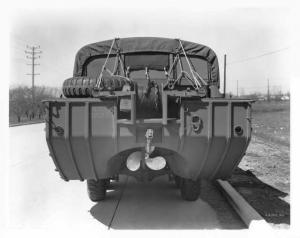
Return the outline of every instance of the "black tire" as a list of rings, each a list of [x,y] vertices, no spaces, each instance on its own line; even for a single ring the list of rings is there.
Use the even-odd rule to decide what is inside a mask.
[[[197,200],[200,194],[200,182],[199,180],[195,181],[194,180],[181,178],[181,184],[180,189],[181,191],[181,195],[183,199],[189,201],[193,201]]]
[[[181,181],[182,183],[181,177],[180,177],[176,175],[174,175],[174,179],[176,187],[179,188],[181,187]]]
[[[98,81],[94,78],[84,77],[73,77],[68,79],[67,79],[64,81],[62,89],[64,96],[69,98],[72,97],[92,97],[92,93],[93,89],[96,85],[96,81]]]
[[[111,180],[116,181],[114,182],[119,182],[119,175],[116,175],[112,177]]]
[[[98,79],[94,78],[85,77],[81,76],[83,77],[73,77],[65,80],[63,84],[62,90],[65,97],[72,98],[94,97],[93,96],[93,90],[95,87]],[[121,91],[124,85],[129,82],[123,77],[118,75],[114,75],[110,76],[107,76],[102,78],[102,86],[105,91]]]
[[[106,192],[109,179],[104,179],[96,180],[90,179],[86,181],[88,182],[87,183],[88,193],[90,200],[94,201],[95,202],[104,200],[106,196]]]
[[[111,184],[111,183],[110,179],[106,179],[105,184],[106,189],[109,189]]]

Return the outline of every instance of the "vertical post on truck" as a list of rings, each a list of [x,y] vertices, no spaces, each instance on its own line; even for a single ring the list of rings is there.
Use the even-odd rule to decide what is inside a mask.
[[[269,78],[268,80],[267,93],[267,101],[270,102],[270,91]]]
[[[223,84],[224,83],[223,89],[224,99],[226,96],[226,67],[227,65],[226,60],[227,56],[225,53],[224,58],[224,80]]]

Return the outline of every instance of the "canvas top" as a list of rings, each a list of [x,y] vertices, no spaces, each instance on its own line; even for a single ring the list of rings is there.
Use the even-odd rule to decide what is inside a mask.
[[[111,55],[116,55],[119,49],[120,54],[126,54],[142,52],[158,52],[172,54],[177,54],[175,53],[183,54],[179,41],[175,39],[152,37],[132,37],[130,38],[121,38],[116,40],[116,44],[112,47]],[[110,49],[113,42],[113,39],[108,40],[90,44],[83,47],[77,52],[75,60],[73,76],[83,76],[83,68],[86,61],[92,57],[107,55]],[[219,69],[217,57],[214,51],[210,48],[204,45],[199,44],[182,40],[181,41],[185,51],[188,56],[193,56],[202,58],[208,61],[211,66],[211,81],[217,83],[219,86]]]

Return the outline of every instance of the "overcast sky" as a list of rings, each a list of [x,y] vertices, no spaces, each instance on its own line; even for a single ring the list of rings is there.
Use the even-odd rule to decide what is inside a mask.
[[[182,5],[177,5],[170,8],[170,1],[167,1],[158,8],[139,5],[134,7],[126,5],[115,8],[108,6],[91,10],[87,9],[67,11],[63,10],[15,10],[11,20],[10,47],[11,54],[10,86],[23,85],[31,86],[31,77],[25,74],[31,72],[30,66],[25,63],[30,63],[26,58],[24,51],[27,45],[40,45],[43,52],[39,61],[40,65],[36,69],[40,76],[36,76],[36,85],[43,85],[61,87],[63,81],[72,75],[75,54],[83,45],[116,37],[151,36],[177,38],[210,46],[218,55],[220,66],[221,77],[223,81],[223,56],[226,52],[228,58],[227,83],[229,91],[236,93],[236,83],[238,79],[240,91],[247,93],[256,91],[267,92],[267,79],[269,79],[272,91],[280,89],[284,92],[289,91],[291,51],[293,44],[290,32],[290,13],[287,9],[271,8],[244,8],[220,9],[216,11],[205,10],[199,5],[183,9]]]

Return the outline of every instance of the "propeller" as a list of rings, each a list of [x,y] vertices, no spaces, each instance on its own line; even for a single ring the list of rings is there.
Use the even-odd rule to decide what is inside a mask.
[[[141,162],[145,155],[142,151],[135,151],[128,156],[126,163],[127,168],[132,171],[137,171],[141,166]],[[158,170],[163,169],[166,165],[166,160],[161,156],[157,156],[152,158],[151,157],[145,158],[145,163],[148,168],[152,170]]]
[[[158,170],[163,169],[166,165],[166,161],[162,156],[158,156],[153,158],[149,157],[149,158],[145,160],[145,162],[148,168],[152,169],[153,170]]]
[[[138,151],[131,153],[128,157],[126,163],[127,168],[132,171],[136,171],[140,168],[141,164],[140,162],[141,162],[143,155],[144,154],[140,151]]]

